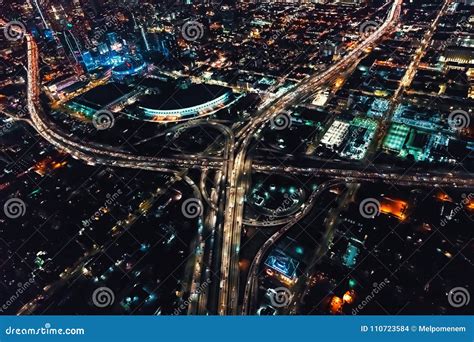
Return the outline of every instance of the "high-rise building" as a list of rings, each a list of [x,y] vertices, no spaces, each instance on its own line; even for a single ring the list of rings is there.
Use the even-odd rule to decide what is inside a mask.
[[[161,32],[157,33],[151,33],[151,45],[153,50],[157,51],[161,54],[167,58],[173,54],[175,55],[179,54],[179,50],[177,45],[176,38],[172,34],[165,32]]]
[[[111,32],[107,33],[107,38],[109,42],[109,46],[111,46],[111,47],[118,43],[118,37],[116,32]]]
[[[88,51],[83,54],[83,62],[87,70],[92,70],[95,66],[95,62],[90,52]]]
[[[77,64],[78,64],[82,54],[81,47],[78,41],[72,31],[68,30],[66,30],[62,32],[63,34],[64,40],[71,54],[74,58]]]
[[[110,51],[108,47],[105,43],[101,43],[98,47],[98,50],[101,55],[108,55],[109,51]]]
[[[143,26],[140,26],[141,33],[145,46],[146,50],[149,51],[150,51],[150,47],[146,34],[146,32]]]

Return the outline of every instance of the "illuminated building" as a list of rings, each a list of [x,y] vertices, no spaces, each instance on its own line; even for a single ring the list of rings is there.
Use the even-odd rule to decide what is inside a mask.
[[[266,266],[271,270],[276,271],[282,281],[287,282],[293,282],[295,279],[297,274],[296,273],[300,262],[286,255],[281,249],[276,249],[272,251],[265,262],[265,266]]]
[[[83,55],[83,62],[85,66],[88,71],[92,70],[96,67],[95,62],[90,52],[88,51],[86,51]]]
[[[72,75],[74,76],[69,76],[61,77],[58,79],[54,80],[48,84],[46,86],[48,90],[52,93],[59,92],[75,83],[80,81],[79,77],[76,75]]]
[[[334,314],[338,314],[342,313],[342,309],[344,304],[343,300],[339,297],[337,296],[333,296],[331,300],[329,310],[330,308],[330,313]]]
[[[71,54],[75,60],[77,64],[79,64],[79,60],[83,58],[81,49],[79,44],[78,41],[74,35],[72,31],[68,30],[62,32],[63,34],[64,40],[65,40]]]
[[[452,198],[449,195],[442,191],[440,191],[436,194],[436,198],[441,201],[444,202],[453,202]]]
[[[151,96],[144,97],[141,101],[139,108],[143,115],[142,119],[152,121],[176,121],[188,119],[199,116],[209,115],[230,105],[234,98],[232,91],[230,89],[217,86],[193,84],[187,89],[180,89],[169,97],[158,98]]]
[[[457,64],[466,64],[470,65],[474,64],[474,51],[472,48],[457,46],[451,46],[447,48],[446,47],[442,61],[449,62],[453,62]]]
[[[404,146],[406,140],[409,133],[410,129],[409,127],[403,124],[396,124],[396,123],[391,126],[385,139],[383,144],[383,148],[391,152],[400,153],[400,152]]]
[[[471,211],[474,211],[474,200],[472,199],[470,199],[466,205],[466,208]]]
[[[373,102],[368,112],[367,111],[367,116],[374,118],[378,118],[383,116],[385,112],[389,109],[390,102],[388,100],[380,98],[376,98]]]
[[[340,146],[344,140],[346,136],[349,129],[349,124],[343,121],[335,120],[321,140],[321,143],[332,150],[334,150]]]
[[[350,125],[348,136],[348,141],[340,155],[351,159],[359,160],[364,158],[370,143],[375,134],[377,127],[377,122],[371,119],[366,119],[359,117],[353,119]]]
[[[408,208],[408,203],[404,201],[387,197],[382,197],[380,201],[380,212],[387,215],[397,218],[400,220],[404,220],[406,217],[406,212]]]
[[[140,29],[141,33],[145,46],[146,50],[149,51],[150,51],[150,46],[148,40],[146,36],[146,34],[145,30],[143,26],[141,26]]]
[[[106,108],[111,110],[118,106],[119,107],[128,101],[128,100],[137,95],[138,89],[132,90],[127,85],[116,83],[109,83],[109,84],[98,86],[86,92],[80,96],[64,104],[66,109],[75,113],[90,117],[99,110]]]
[[[98,48],[99,54],[102,55],[108,55],[109,51],[110,51],[108,46],[106,45],[108,44],[102,43],[98,46]]]
[[[117,33],[113,32],[109,32],[108,34],[107,32],[107,38],[111,47],[116,44],[118,43],[118,38]]]
[[[343,263],[346,267],[350,268],[354,267],[357,261],[357,257],[360,253],[360,249],[351,242],[349,242],[345,253],[342,258]],[[354,242],[358,242],[356,239]]]
[[[157,51],[167,58],[171,57],[171,55],[180,56],[180,50],[178,47],[175,36],[169,33],[165,32],[158,32],[149,34],[150,37],[151,47],[153,50]]]
[[[114,80],[121,81],[129,77],[134,77],[143,74],[146,70],[147,66],[146,62],[137,58],[126,58],[124,62],[116,66],[112,70],[112,76]]]
[[[439,125],[440,119],[439,113],[433,113],[418,107],[404,104],[400,104],[396,109],[394,113],[392,121],[423,129],[432,130],[440,129],[442,127]]]
[[[83,86],[84,82],[76,75],[71,76],[67,75],[54,80],[45,85],[50,97],[56,100],[61,99],[69,93],[74,91],[79,87]]]
[[[430,151],[427,147],[430,137],[430,135],[423,132],[419,132],[411,128],[409,136],[406,142],[407,150],[408,153],[414,156],[415,160],[425,160]]]
[[[43,177],[44,176],[50,172],[55,170],[61,168],[65,167],[67,165],[67,161],[56,161],[51,158],[53,157],[48,156],[48,157],[42,160],[35,165],[33,169],[38,174]]]
[[[351,304],[354,302],[355,298],[355,292],[354,290],[350,290],[345,292],[342,299],[343,299],[344,303]]]
[[[147,117],[153,117],[160,116],[171,117],[171,116],[184,118],[185,117],[198,115],[203,112],[211,112],[224,106],[229,99],[231,94],[227,93],[211,101],[198,105],[192,107],[176,109],[166,110],[153,109],[149,108],[140,107],[144,112]]]
[[[321,106],[321,107],[325,106],[328,100],[329,96],[329,90],[327,89],[326,89],[319,91],[316,95],[316,96],[312,102],[313,105],[317,106]]]

